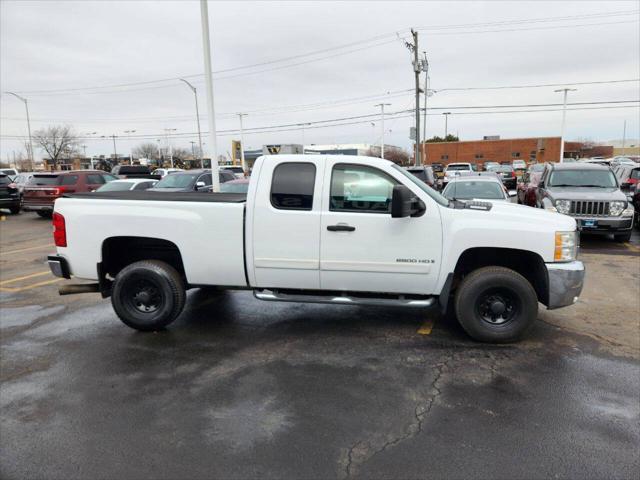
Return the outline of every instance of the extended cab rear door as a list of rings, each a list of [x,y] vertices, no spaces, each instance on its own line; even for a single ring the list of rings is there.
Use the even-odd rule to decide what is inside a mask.
[[[434,294],[439,272],[442,243],[442,231],[439,207],[434,200],[415,183],[388,163],[370,162],[366,159],[331,157],[326,157],[320,231],[320,285],[323,290],[427,294]],[[421,217],[391,218],[391,200],[393,188],[395,184],[404,184],[426,204],[426,211]]]
[[[318,289],[320,285],[319,271],[320,255],[320,239],[321,191],[324,168],[322,158],[304,157],[295,156],[288,159],[284,156],[263,157],[261,169],[253,175],[252,182],[257,185],[251,214],[246,221],[251,222],[248,238],[254,239],[247,244],[247,266],[250,284],[257,287],[268,288]]]

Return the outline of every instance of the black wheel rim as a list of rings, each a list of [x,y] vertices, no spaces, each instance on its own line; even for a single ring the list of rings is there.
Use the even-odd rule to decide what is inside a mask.
[[[162,308],[165,300],[161,289],[157,283],[147,278],[137,278],[131,280],[125,287],[125,295],[127,306],[132,310],[140,314],[153,314]]]
[[[485,323],[494,326],[502,326],[511,322],[519,315],[521,308],[521,303],[517,295],[509,289],[501,287],[495,287],[485,291],[477,298],[475,307],[478,315]]]

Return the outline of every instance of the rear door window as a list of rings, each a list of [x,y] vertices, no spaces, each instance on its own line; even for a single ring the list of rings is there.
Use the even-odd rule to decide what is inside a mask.
[[[92,185],[103,184],[105,183],[105,180],[102,174],[87,174],[86,181],[87,183]]]
[[[78,180],[78,176],[76,175],[61,175],[63,176],[59,176],[60,180],[58,184],[61,185],[67,186],[74,185],[76,184]]]
[[[276,209],[291,210],[312,210],[316,170],[315,165],[311,163],[295,162],[280,163],[274,170],[272,179],[271,192],[271,203]]]

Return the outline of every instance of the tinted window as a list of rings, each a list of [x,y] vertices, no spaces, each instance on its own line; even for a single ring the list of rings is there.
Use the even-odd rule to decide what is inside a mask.
[[[196,178],[197,174],[174,174],[172,175],[168,175],[161,180],[156,184],[154,188],[183,188],[190,187]]]
[[[275,168],[273,175],[271,190],[271,203],[275,208],[293,210],[312,210],[316,169],[314,164],[308,163],[282,163]]]
[[[452,164],[447,166],[447,170],[450,171],[467,171],[471,170],[470,166],[465,164]]]
[[[635,168],[631,173],[629,178],[637,180],[640,179],[640,169]]]
[[[485,181],[455,181],[446,186],[443,192],[444,196],[451,199],[496,199],[505,200],[504,189],[501,183]]]
[[[39,186],[44,185],[53,185],[58,184],[58,175],[35,175],[26,183],[29,185],[35,185]]]
[[[204,182],[205,186],[211,186],[212,184],[212,178],[211,174],[203,174],[197,179],[196,183],[199,182]]]
[[[390,213],[393,188],[397,182],[387,174],[375,168],[358,165],[337,165],[333,167],[330,197],[330,210],[371,213]]]
[[[425,170],[421,169],[417,170],[408,170],[410,173],[421,180],[426,182],[427,180],[427,176]]]
[[[78,176],[76,175],[63,175],[60,177],[59,185],[74,185],[76,184],[78,180]]]
[[[234,174],[230,172],[223,171],[219,171],[219,179],[220,183],[229,182],[227,181],[235,180],[236,178]]]
[[[91,184],[101,184],[105,183],[105,180],[102,175],[98,174],[87,174],[86,181],[86,183]]]

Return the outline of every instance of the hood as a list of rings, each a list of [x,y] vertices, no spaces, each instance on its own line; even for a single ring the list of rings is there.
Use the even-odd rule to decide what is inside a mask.
[[[576,229],[576,222],[572,217],[565,215],[545,210],[517,204],[509,202],[491,201],[492,206],[491,210],[486,213],[494,219],[503,220],[509,222],[513,222],[514,229],[517,229],[519,224],[528,223],[539,226],[541,230],[545,228],[555,231],[571,231]]]
[[[547,191],[553,196],[554,200],[562,199],[573,200],[602,201],[626,201],[626,196],[616,187],[609,188],[587,187],[548,187]]]

